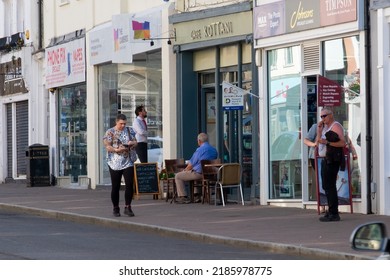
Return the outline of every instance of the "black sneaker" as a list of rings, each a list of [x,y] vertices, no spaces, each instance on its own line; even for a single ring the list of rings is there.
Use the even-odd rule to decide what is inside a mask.
[[[324,217],[328,218],[329,217],[329,213],[330,212],[326,211],[325,210]]]
[[[135,216],[134,212],[132,211],[131,207],[125,207],[124,212],[124,214],[130,216],[131,217]]]
[[[318,219],[322,222],[325,222],[340,221],[341,219],[339,215],[338,214],[336,215],[335,215],[330,214],[326,215],[322,217],[321,217]]]
[[[117,207],[113,209],[113,215],[116,217],[120,217],[121,216],[120,213],[120,209],[121,208]]]

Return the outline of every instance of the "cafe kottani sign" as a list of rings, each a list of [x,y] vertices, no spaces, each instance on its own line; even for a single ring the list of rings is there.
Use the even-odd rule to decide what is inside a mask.
[[[233,24],[230,20],[230,22],[217,22],[206,25],[201,29],[193,30],[191,32],[191,38],[195,40],[196,39],[208,38],[217,37],[222,35],[231,34],[233,33]]]
[[[253,16],[251,11],[249,11],[227,15],[197,20],[180,22],[173,25],[176,32],[176,40],[173,44],[184,44],[223,38],[251,34],[253,26]]]

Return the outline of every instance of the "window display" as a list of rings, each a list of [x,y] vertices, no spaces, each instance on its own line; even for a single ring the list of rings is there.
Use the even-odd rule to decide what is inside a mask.
[[[299,47],[297,46],[274,50],[268,52],[268,59],[270,67],[269,82],[270,86],[269,99],[270,112],[269,127],[270,173],[270,198],[281,199],[294,199],[301,198],[302,191],[301,172],[301,145],[300,132],[301,126],[300,107],[300,84],[301,80],[300,73],[301,64]],[[284,53],[290,54],[288,61],[289,67],[285,67],[286,63]]]
[[[162,122],[162,96],[161,55],[160,51],[155,53],[146,55],[134,60],[133,64],[110,64],[99,67],[99,88],[100,112],[99,129],[100,139],[102,139],[104,132],[115,124],[115,118],[118,113],[126,114],[127,118],[127,125],[131,126],[135,117],[135,108],[140,105],[144,105],[147,112],[147,116],[146,120],[148,128],[148,162],[157,162],[160,169],[163,161],[162,150],[163,137],[162,132],[163,125]],[[106,150],[101,141],[100,148],[100,176],[99,183],[105,185],[110,184],[110,180],[108,168],[106,161]],[[159,146],[155,145],[158,141]]]
[[[87,133],[86,110],[86,94],[85,85],[79,85],[81,86],[69,87],[64,87],[59,90],[59,159],[59,176],[71,176],[71,183],[77,183],[79,175],[87,175]]]

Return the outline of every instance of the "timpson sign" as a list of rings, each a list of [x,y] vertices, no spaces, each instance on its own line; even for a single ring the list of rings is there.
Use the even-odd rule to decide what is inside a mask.
[[[215,39],[220,39],[235,36],[250,34],[252,33],[252,12],[248,11],[224,16],[220,16],[196,21],[181,22],[173,25],[176,32],[176,37],[175,44],[183,44],[210,40]]]

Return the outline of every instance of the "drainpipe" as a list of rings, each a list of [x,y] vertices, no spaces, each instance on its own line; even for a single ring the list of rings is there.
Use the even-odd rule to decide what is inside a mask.
[[[365,67],[367,75],[366,76],[366,85],[365,89],[366,93],[365,97],[366,107],[366,153],[367,175],[366,180],[367,188],[367,210],[366,208],[368,214],[373,214],[372,209],[371,193],[372,173],[372,140],[371,129],[372,113],[371,90],[371,33],[370,16],[370,0],[364,0],[365,5],[365,28],[364,26],[365,34],[365,41],[366,45],[365,50]]]
[[[39,23],[38,30],[38,50],[41,50],[42,48],[42,44],[43,38],[42,34],[43,30],[43,17],[42,10],[43,0],[39,0],[38,3],[38,25]]]

